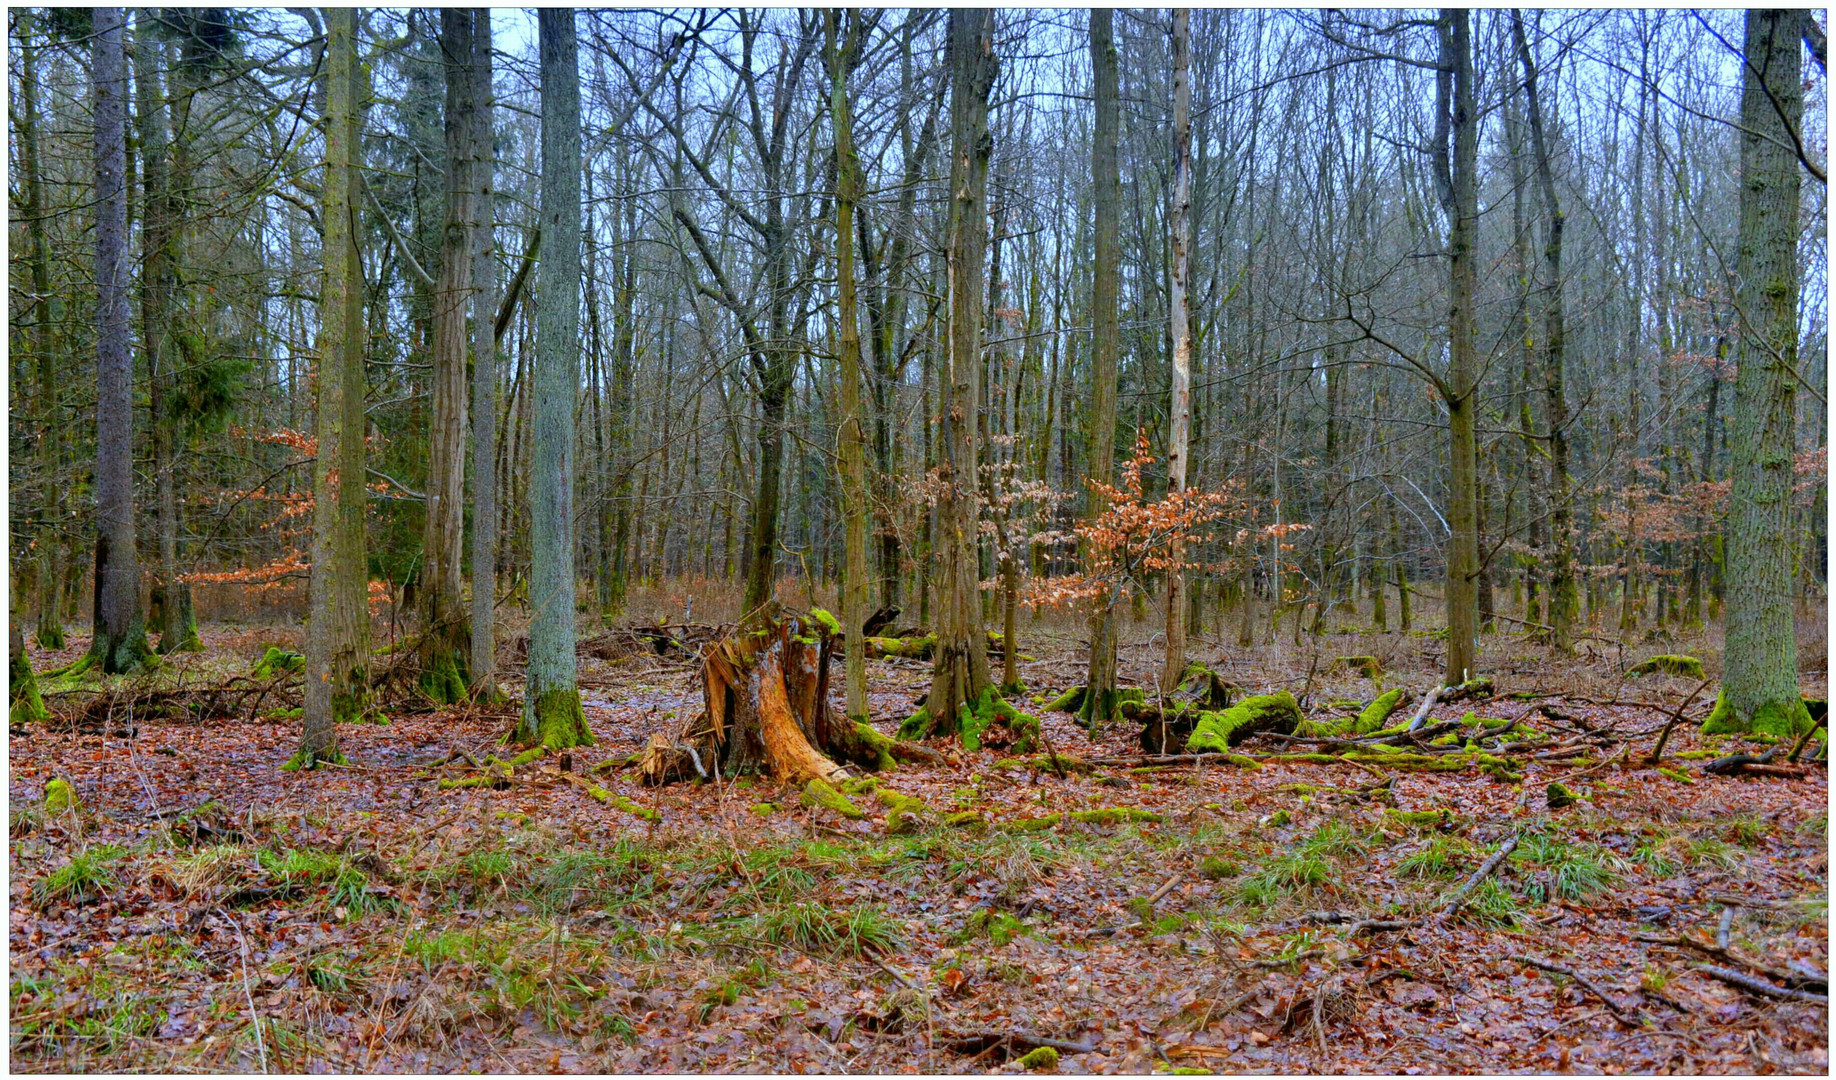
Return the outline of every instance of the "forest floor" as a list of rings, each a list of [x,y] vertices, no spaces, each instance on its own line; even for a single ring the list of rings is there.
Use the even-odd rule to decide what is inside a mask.
[[[1742,747],[1679,724],[1662,771],[1637,764],[1697,679],[1618,677],[1634,656],[1589,654],[1557,662],[1515,636],[1485,639],[1499,697],[1436,708],[1436,718],[1476,711],[1591,742],[1586,757],[1524,761],[1521,784],[1470,771],[1412,772],[1318,763],[1115,765],[1064,775],[982,750],[881,778],[932,811],[914,831],[892,835],[876,804],[861,821],[799,804],[798,792],[761,778],[645,789],[619,763],[699,698],[692,662],[646,654],[581,663],[587,714],[599,743],[562,764],[520,766],[505,787],[441,788],[496,749],[512,714],[473,709],[395,713],[391,723],[340,728],[349,767],[286,774],[299,726],[246,697],[136,725],[89,690],[46,684],[53,723],[10,733],[10,1065],[15,1071],[554,1071],[1021,1072],[1023,1050],[1058,1043],[1057,1072],[1828,1072],[1828,1001],[1787,999],[1761,972],[1828,971],[1828,782],[1822,762],[1786,775],[1711,776],[1705,760]],[[1432,637],[1346,633],[1271,654],[1196,643],[1192,653],[1253,692],[1307,686],[1310,713],[1376,696],[1377,685],[1311,659],[1375,653],[1386,685],[1421,691],[1435,682]],[[1081,680],[1081,651],[1073,631],[1024,627],[1025,677],[1053,750],[1086,759],[1140,757],[1136,723],[1088,734],[1045,696]],[[168,664],[162,685],[218,685],[297,631],[209,627],[206,651]],[[926,663],[871,661],[873,719],[890,733],[925,687]],[[1152,821],[1020,823],[1049,814],[1103,808],[1148,810]],[[1147,684],[1154,658],[1145,624],[1124,651],[1123,681]],[[1513,836],[1516,846],[1448,921],[1434,915]],[[1704,963],[1753,975],[1771,998],[1708,977]],[[44,800],[52,778],[68,779],[81,807],[57,813]],[[1572,807],[1547,807],[1552,780],[1580,795]],[[34,655],[40,669],[81,653],[79,638],[63,653]],[[941,819],[970,809],[987,824],[956,828]],[[1265,757],[1284,748],[1252,739],[1240,749]],[[1394,811],[1447,811],[1430,823]],[[1404,924],[1367,933],[1366,917]],[[586,774],[614,797],[594,799]]]

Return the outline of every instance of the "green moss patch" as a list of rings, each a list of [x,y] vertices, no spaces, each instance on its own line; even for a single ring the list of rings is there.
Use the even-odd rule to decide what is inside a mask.
[[[828,809],[854,820],[863,819],[866,815],[849,799],[828,783],[820,779],[812,779],[806,785],[800,799],[801,804],[807,807]]]
[[[1292,733],[1303,718],[1292,693],[1281,691],[1275,694],[1248,697],[1227,710],[1202,713],[1187,741],[1188,749],[1226,751],[1252,735],[1264,731],[1274,731],[1285,734]]]
[[[1687,677],[1701,680],[1706,678],[1701,660],[1692,656],[1667,654],[1654,656],[1640,662],[1626,671],[1627,677],[1636,677],[1656,673]]]

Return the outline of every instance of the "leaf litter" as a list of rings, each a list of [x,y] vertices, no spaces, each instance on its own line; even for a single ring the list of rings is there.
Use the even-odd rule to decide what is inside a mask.
[[[1538,1071],[1827,1072],[1827,835],[1827,774],[1818,762],[1793,775],[1710,775],[1704,759],[1743,748],[1680,724],[1666,748],[1665,773],[1642,762],[1665,716],[1647,706],[1510,695],[1562,682],[1534,667],[1501,681],[1497,698],[1434,708],[1430,725],[1476,708],[1509,723],[1602,732],[1582,759],[1523,757],[1519,784],[1477,770],[1422,771],[1274,758],[1291,748],[1251,739],[1260,769],[1213,759],[1054,770],[1046,760],[934,743],[943,765],[903,764],[850,795],[867,815],[854,821],[764,777],[646,789],[622,766],[651,734],[696,700],[687,663],[583,661],[589,721],[600,742],[566,761],[519,764],[491,786],[439,787],[496,752],[510,713],[477,709],[395,714],[392,724],[339,729],[350,768],[283,774],[298,727],[285,717],[151,721],[120,730],[15,729],[10,743],[11,1065],[21,1071],[158,1070],[983,1072],[1049,1068],[1062,1072],[1280,1071],[1473,1072]],[[1087,734],[1069,715],[1044,709],[1078,665],[1047,658],[1032,702],[1054,752],[1086,762],[1143,760],[1134,723]],[[925,684],[924,665],[892,659],[870,662],[874,723],[890,734]],[[234,669],[274,636],[211,630],[192,681]],[[77,808],[43,813],[46,782],[67,779]],[[1370,693],[1352,676],[1311,704]],[[80,693],[50,698],[61,717],[88,707]],[[1571,807],[1548,809],[1551,781],[1578,796]],[[1703,969],[1711,966],[1756,980],[1747,988]]]

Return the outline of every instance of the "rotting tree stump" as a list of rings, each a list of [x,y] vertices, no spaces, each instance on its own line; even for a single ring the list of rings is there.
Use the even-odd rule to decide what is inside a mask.
[[[911,747],[841,715],[829,705],[829,662],[838,640],[818,617],[785,613],[738,630],[709,648],[703,667],[704,709],[672,733],[654,733],[638,761],[642,781],[652,785],[697,778],[729,777],[764,772],[800,787],[816,779],[830,784],[850,776],[850,766],[868,772],[893,766],[895,758],[926,760],[937,757],[923,747]]]

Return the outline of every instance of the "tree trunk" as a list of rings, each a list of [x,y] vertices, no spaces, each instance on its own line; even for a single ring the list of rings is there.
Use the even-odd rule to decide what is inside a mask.
[[[133,496],[133,365],[129,350],[128,282],[132,268],[125,251],[127,221],[124,32],[123,8],[95,9],[92,60],[95,107],[97,342],[97,533],[93,638],[86,665],[99,665],[106,675],[136,671],[150,659],[140,601],[140,581]]]
[[[1176,171],[1172,229],[1173,259],[1170,294],[1170,316],[1173,353],[1168,460],[1168,496],[1185,493],[1188,461],[1192,343],[1187,299],[1190,280],[1191,122],[1190,111],[1191,93],[1189,9],[1179,8],[1174,11],[1174,128]],[[1166,655],[1161,677],[1162,689],[1171,692],[1185,675],[1187,621],[1183,546],[1175,544],[1171,552],[1172,563],[1166,571]],[[1322,614],[1330,597],[1322,597]]]
[[[1477,672],[1477,622],[1478,530],[1476,440],[1478,373],[1472,313],[1476,297],[1473,249],[1478,229],[1476,160],[1478,118],[1473,99],[1473,76],[1469,11],[1450,8],[1442,13],[1438,106],[1441,139],[1435,145],[1443,206],[1449,222],[1449,361],[1443,388],[1449,423],[1450,479],[1445,605],[1448,637],[1444,679],[1451,686],[1468,681]],[[1448,162],[1445,138],[1451,128],[1452,162]]]
[[[1795,151],[1803,114],[1800,41],[1808,14],[1802,10],[1751,10],[1747,12],[1740,139],[1742,175],[1738,256],[1740,357],[1728,432],[1732,487],[1726,530],[1727,574],[1725,673],[1723,690],[1703,730],[1793,733],[1811,721],[1800,696],[1792,598],[1792,494],[1796,413],[1799,281],[1796,248],[1799,237],[1800,176]]]
[[[861,45],[862,29],[858,12],[850,12],[846,41],[838,41],[842,12],[832,9],[828,13],[827,30],[831,67],[831,117],[834,130],[836,162],[836,252],[839,296],[841,405],[839,428],[845,528],[845,566],[841,610],[846,646],[845,675],[845,710],[851,720],[865,720],[868,715],[863,628],[868,601],[867,540],[868,515],[864,438],[861,419],[861,346],[856,305],[854,253],[854,209],[858,194],[859,174],[852,141],[852,121],[846,79]]]
[[[475,700],[496,701],[502,696],[495,679],[495,626],[497,493],[496,488],[497,335],[495,325],[499,296],[495,258],[495,143],[491,20],[487,12],[475,16],[469,67],[476,158],[474,224],[472,255],[474,363],[472,381],[473,502],[470,694]]]
[[[288,769],[312,768],[322,761],[341,762],[334,723],[352,708],[353,683],[364,676],[356,667],[342,611],[340,575],[349,571],[343,560],[342,468],[348,463],[345,400],[350,371],[351,294],[357,289],[352,258],[354,205],[351,135],[356,104],[355,8],[326,10],[325,170],[322,185],[322,208],[324,265],[320,301],[317,450],[314,467],[314,497],[302,741]],[[361,367],[356,374],[361,395]]]
[[[542,167],[540,209],[548,255],[539,272],[537,350],[534,381],[535,412],[531,506],[531,614],[527,680],[519,741],[558,749],[592,744],[577,686],[573,513],[574,413],[578,390],[578,324],[580,289],[580,120],[576,17],[572,10],[542,9],[539,13]]]
[[[973,707],[991,687],[987,648],[980,617],[977,531],[978,475],[974,425],[980,399],[980,333],[983,321],[983,261],[986,243],[986,176],[993,143],[987,125],[988,100],[999,66],[993,52],[993,12],[988,9],[952,9],[949,18],[952,78],[951,99],[953,152],[949,239],[949,343],[943,374],[943,404],[939,425],[936,649],[933,678],[926,704],[932,734],[955,734],[959,730],[958,707]]]
[[[17,31],[20,42],[20,100],[17,107],[20,166],[26,197],[28,261],[32,291],[32,348],[37,369],[41,427],[36,449],[46,526],[37,534],[36,640],[43,649],[62,649],[66,645],[62,619],[64,524],[64,486],[58,474],[62,464],[63,421],[60,403],[57,351],[52,334],[63,302],[54,295],[50,282],[46,195],[38,151],[38,82],[36,49],[32,44],[35,25],[32,9],[19,9]]]
[[[1554,551],[1550,568],[1547,622],[1551,629],[1551,643],[1562,653],[1570,648],[1574,623],[1578,616],[1579,598],[1575,567],[1575,544],[1568,464],[1568,412],[1564,386],[1565,340],[1562,257],[1565,218],[1555,192],[1552,166],[1544,126],[1536,63],[1526,38],[1520,13],[1512,12],[1513,33],[1522,68],[1538,184],[1547,217],[1544,256],[1544,339],[1543,343],[1546,422],[1548,427],[1550,528]]]
[[[1119,340],[1118,292],[1120,183],[1118,160],[1119,106],[1119,61],[1113,38],[1113,11],[1097,7],[1089,12],[1090,49],[1094,75],[1095,123],[1092,156],[1095,214],[1092,289],[1093,357],[1089,479],[1106,484],[1113,482]],[[1109,588],[1093,604],[1089,623],[1090,654],[1081,719],[1090,727],[1116,718],[1116,590]],[[1107,499],[1093,488],[1090,492],[1086,521],[1097,521],[1108,509]]]
[[[419,650],[421,690],[435,703],[448,704],[466,699],[469,681],[466,648],[470,633],[464,606],[462,578],[466,409],[467,317],[473,298],[473,265],[477,191],[476,103],[472,98],[473,11],[448,7],[441,12],[440,49],[444,59],[445,92],[446,208],[432,310],[432,409],[423,531],[423,565],[420,598],[423,634]]]

